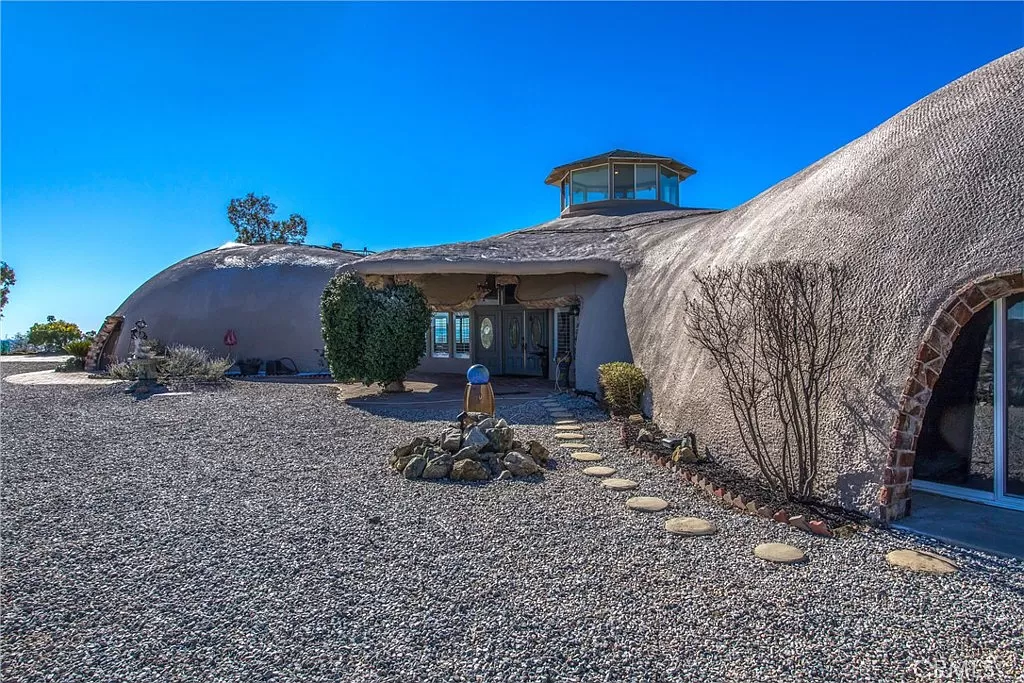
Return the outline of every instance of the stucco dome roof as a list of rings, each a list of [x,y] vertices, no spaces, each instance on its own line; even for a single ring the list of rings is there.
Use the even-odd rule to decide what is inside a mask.
[[[126,318],[116,349],[117,357],[123,358],[130,354],[129,328],[139,319],[146,320],[148,335],[163,342],[205,347],[216,355],[230,354],[236,358],[259,357],[264,360],[285,357],[293,359],[300,370],[309,371],[319,368],[317,349],[323,348],[319,315],[320,295],[337,268],[358,258],[354,253],[321,247],[301,245],[247,245],[229,243],[182,260],[150,278],[123,302],[114,314]],[[232,349],[223,345],[224,336],[229,329],[234,331],[238,342]]]

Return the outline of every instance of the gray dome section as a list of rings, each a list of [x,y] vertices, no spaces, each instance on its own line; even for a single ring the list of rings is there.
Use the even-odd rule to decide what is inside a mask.
[[[168,344],[177,343],[206,348],[215,355],[230,355],[235,358],[259,357],[264,360],[288,357],[294,360],[300,371],[318,370],[320,365],[317,349],[323,349],[319,309],[321,293],[337,268],[359,258],[351,253],[326,248],[297,245],[244,245],[231,243],[178,262],[153,277],[136,290],[114,313],[126,319],[116,347],[116,356],[121,360],[131,354],[130,329],[136,320],[145,319],[149,336]],[[238,344],[229,349],[222,343],[228,329],[235,331]]]
[[[960,286],[991,273],[1024,268],[1024,51],[1017,51],[969,74],[916,103],[867,134],[731,211],[645,232],[637,243],[645,261],[628,278],[625,310],[635,359],[651,380],[656,418],[669,429],[693,431],[720,453],[745,464],[735,426],[710,359],[688,341],[683,307],[694,269],[780,259],[847,262],[852,270],[847,304],[855,322],[848,348],[850,363],[829,403],[825,427],[830,461],[820,483],[843,504],[874,513],[896,407],[926,326],[945,300]]]

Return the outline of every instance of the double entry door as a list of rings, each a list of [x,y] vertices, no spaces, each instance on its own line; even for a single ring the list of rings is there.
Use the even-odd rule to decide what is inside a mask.
[[[474,307],[473,326],[476,337],[474,361],[486,366],[492,375],[546,376],[549,363],[549,336],[548,323],[549,311],[545,309],[526,309],[522,307],[505,306],[501,307]]]

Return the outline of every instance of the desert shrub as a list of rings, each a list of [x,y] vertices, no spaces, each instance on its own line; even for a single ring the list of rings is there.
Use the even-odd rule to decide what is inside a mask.
[[[138,369],[132,361],[113,363],[108,369],[108,374],[115,379],[128,380],[134,380],[138,378],[139,374]]]
[[[844,350],[850,327],[849,315],[843,304],[848,276],[846,266],[813,262],[774,261],[755,265],[720,268],[694,273],[695,284],[686,306],[689,337],[712,358],[722,378],[722,386],[743,446],[770,486],[787,499],[812,497],[820,459],[821,416],[829,414],[826,404],[837,375],[847,360]]]
[[[206,349],[182,345],[172,345],[166,348],[166,354],[162,359],[157,372],[159,377],[173,379],[180,379],[196,381],[218,381],[223,379],[224,374],[234,363],[232,359],[212,357]]]
[[[621,362],[613,362],[598,366],[599,382],[605,400],[614,414],[632,414],[640,412],[643,393],[646,386],[646,379],[641,370],[631,363]]]
[[[84,360],[88,353],[91,347],[91,342],[85,339],[68,342],[64,347],[65,352],[78,359]]]
[[[430,319],[430,311],[423,293],[413,285],[390,286],[377,290],[369,289],[359,276],[350,272],[333,277],[324,290],[321,302],[321,317],[327,363],[333,377],[339,381],[359,380],[368,385],[374,383],[385,385],[399,380],[416,367],[426,348],[426,335]]]

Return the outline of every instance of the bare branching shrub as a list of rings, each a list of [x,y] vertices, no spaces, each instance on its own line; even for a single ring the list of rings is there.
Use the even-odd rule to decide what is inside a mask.
[[[724,390],[745,449],[771,487],[787,499],[812,497],[819,464],[822,404],[829,392],[834,375],[844,361],[848,316],[842,304],[848,273],[844,266],[806,262],[779,261],[694,272],[696,287],[686,304],[690,338],[711,355],[722,377]]]

